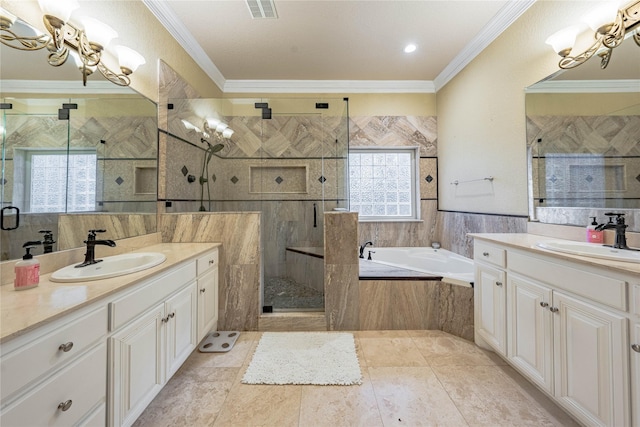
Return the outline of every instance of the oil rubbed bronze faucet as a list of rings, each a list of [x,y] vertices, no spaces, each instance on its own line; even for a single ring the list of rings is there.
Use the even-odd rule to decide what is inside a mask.
[[[104,245],[112,247],[116,247],[116,243],[112,240],[96,240],[96,233],[103,233],[107,230],[89,230],[88,238],[84,242],[86,245],[86,249],[85,258],[84,262],[74,267],[79,268],[83,267],[101,262],[103,260],[95,260],[95,245]]]
[[[373,246],[373,242],[369,241],[368,241],[364,243],[364,244],[360,246],[359,251],[359,258],[364,259],[364,251],[367,245],[369,245]]]
[[[619,249],[636,250],[627,246],[626,235],[626,229],[628,226],[625,222],[624,213],[605,213],[605,215],[609,217],[608,223],[599,225],[595,228],[598,230],[615,229],[615,239],[614,243],[613,248]],[[615,216],[615,222],[613,221]]]

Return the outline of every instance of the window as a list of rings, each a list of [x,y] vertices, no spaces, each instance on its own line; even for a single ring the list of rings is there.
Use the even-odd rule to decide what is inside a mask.
[[[27,177],[29,196],[29,212],[63,212],[94,211],[96,195],[96,174],[97,156],[95,152],[38,151],[29,151],[27,157]]]
[[[418,148],[375,148],[351,149],[349,153],[349,170],[350,204],[351,211],[358,211],[361,220],[373,220],[377,221],[394,220],[416,220],[420,219],[416,186]]]

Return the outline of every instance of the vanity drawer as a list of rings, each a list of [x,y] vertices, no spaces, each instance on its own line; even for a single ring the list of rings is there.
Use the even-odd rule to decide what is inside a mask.
[[[218,251],[216,248],[215,250],[208,252],[197,259],[197,275],[199,276],[211,269],[217,267],[219,262],[219,256]]]
[[[164,275],[157,277],[151,278],[147,284],[139,286],[136,290],[121,297],[110,303],[110,317],[109,326],[111,332],[124,325],[160,301],[164,300],[170,295],[178,290],[189,282],[195,280],[196,276],[196,261],[191,261],[176,268]]]
[[[477,239],[474,243],[474,259],[480,261],[486,262],[493,265],[504,268],[506,265],[506,251],[502,248],[488,244]]]
[[[545,260],[532,256],[510,251],[508,255],[509,270],[528,276],[536,280],[590,299],[623,311],[627,311],[626,294],[627,281],[626,281],[585,269],[578,269],[555,262]]]
[[[96,342],[105,338],[107,331],[107,309],[105,305],[89,313],[76,318],[70,322],[53,324],[46,330],[51,332],[43,335],[40,334],[28,343],[2,356],[0,367],[0,392],[2,400],[25,385],[44,374],[51,369],[64,363],[77,356]]]
[[[106,368],[107,364],[106,343],[102,343],[98,346],[31,391],[25,396],[4,410],[0,418],[0,425],[7,426],[69,426],[74,425],[84,417],[106,398]],[[67,404],[66,411],[58,406]]]

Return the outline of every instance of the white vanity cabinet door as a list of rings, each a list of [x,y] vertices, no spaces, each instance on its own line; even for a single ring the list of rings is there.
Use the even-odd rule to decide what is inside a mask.
[[[553,394],[553,321],[552,312],[548,309],[552,301],[552,289],[518,275],[511,272],[508,278],[507,293],[508,359],[530,380],[549,393]]]
[[[108,403],[110,416],[109,425],[115,426],[130,425],[134,422],[163,386],[165,377],[164,357],[165,337],[164,330],[165,304],[161,303],[110,338],[111,367],[110,390]]]
[[[505,279],[506,275],[504,271],[493,267],[476,262],[475,265],[475,277],[474,298],[476,310],[475,311],[475,322],[476,334],[499,353],[505,356],[506,352],[506,325],[505,321],[506,311],[506,296]]]
[[[196,335],[197,309],[197,304],[196,283],[194,282],[175,295],[167,300],[165,304],[165,315],[164,320],[166,331],[167,381],[175,373],[197,345]]]
[[[632,330],[630,335],[632,341],[630,345],[631,353],[630,360],[631,358],[632,390],[632,399],[633,425],[636,427],[640,427],[640,318],[632,326]]]
[[[625,426],[630,424],[628,402],[629,378],[628,355],[626,351],[627,319],[566,295],[561,292],[554,292],[551,310],[554,314],[555,396],[558,401],[587,425]]]
[[[210,331],[217,329],[218,311],[218,267],[208,271],[198,278],[198,342],[202,340]]]

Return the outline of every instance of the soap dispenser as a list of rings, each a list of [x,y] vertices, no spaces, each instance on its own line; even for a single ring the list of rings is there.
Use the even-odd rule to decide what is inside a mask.
[[[40,273],[40,263],[29,251],[41,242],[28,242],[23,246],[26,252],[22,258],[22,260],[15,263],[15,273],[14,290],[23,290],[32,288],[38,286]]]
[[[597,229],[598,225],[597,220],[596,222],[596,217],[589,217],[593,219],[592,220],[591,224],[587,226],[587,242],[594,243],[604,243],[604,232]]]

